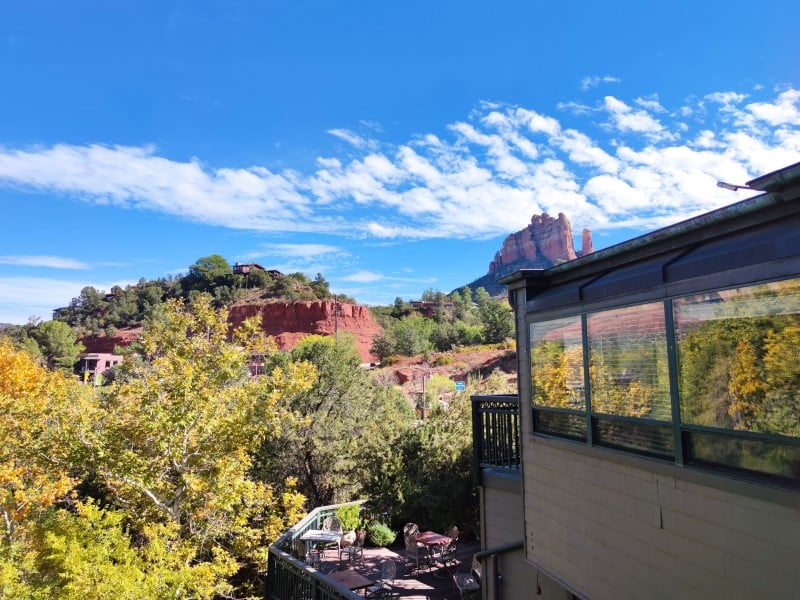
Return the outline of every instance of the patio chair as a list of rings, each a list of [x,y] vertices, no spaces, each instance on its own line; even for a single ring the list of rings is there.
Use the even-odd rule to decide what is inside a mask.
[[[417,543],[410,535],[405,537],[406,562],[409,567],[415,566],[416,570],[419,571],[421,566],[427,564],[428,557],[427,548],[422,544]]]
[[[481,588],[481,566],[480,562],[475,555],[473,555],[471,567],[471,572],[467,574],[457,573],[453,575],[453,580],[455,587],[459,590],[460,598],[463,600],[475,592],[479,592]]]
[[[325,531],[338,532],[339,534],[335,542],[325,543],[322,548],[322,554],[324,555],[325,551],[330,548],[336,548],[337,554],[341,551],[341,535],[343,535],[343,526],[340,518],[335,516],[329,516],[324,519],[322,523],[321,529]]]
[[[396,575],[396,571],[397,567],[396,562],[392,559],[386,559],[381,563],[380,570],[380,576],[375,585],[368,587],[365,594],[367,598],[384,598],[386,593],[391,593]]]
[[[408,538],[409,536],[417,534],[419,532],[419,528],[417,524],[412,522],[408,522],[410,523],[406,523],[403,529],[404,538]]]
[[[457,567],[456,554],[457,556],[457,543],[459,535],[459,531],[456,526],[452,526],[447,531],[445,535],[451,539],[450,543],[439,551],[436,556],[436,561],[441,563],[446,569],[451,569]]]
[[[357,533],[355,542],[349,546],[340,548],[339,553],[339,561],[341,562],[343,555],[346,555],[349,563],[363,562],[364,558],[364,547],[366,540],[366,531],[362,530]]]
[[[314,566],[320,563],[320,555],[316,548],[307,549],[306,545],[301,539],[295,539],[293,543],[293,550],[296,557],[310,566]]]

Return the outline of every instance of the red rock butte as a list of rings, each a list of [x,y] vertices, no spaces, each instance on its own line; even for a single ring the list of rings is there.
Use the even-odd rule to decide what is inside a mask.
[[[543,215],[532,215],[531,224],[522,230],[507,236],[500,251],[496,253],[494,259],[489,266],[489,273],[493,273],[503,267],[523,260],[532,266],[541,267],[551,266],[559,262],[571,260],[593,252],[591,233],[587,228],[582,231],[581,250],[575,252],[571,224],[565,215],[561,212],[556,219],[544,212]]]

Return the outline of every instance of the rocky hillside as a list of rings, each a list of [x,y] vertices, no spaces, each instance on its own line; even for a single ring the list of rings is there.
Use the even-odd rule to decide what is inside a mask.
[[[374,319],[368,307],[349,303],[335,303],[331,301],[301,301],[292,303],[280,302],[253,303],[234,306],[229,309],[229,320],[232,326],[239,326],[246,318],[259,317],[263,332],[275,339],[279,349],[288,350],[293,349],[303,337],[313,334],[334,336],[337,331],[342,334],[352,334],[355,338],[355,345],[364,363],[373,363],[377,359],[369,353],[373,338],[380,331],[380,327]],[[91,336],[80,339],[88,352],[112,352],[115,346],[126,346],[136,340],[142,328],[121,330],[114,336]]]
[[[393,383],[399,384],[408,398],[412,400],[421,389],[423,375],[429,377],[439,375],[454,381],[466,381],[472,377],[483,381],[494,372],[499,373],[504,379],[509,391],[516,391],[517,374],[516,351],[508,349],[488,349],[484,347],[470,348],[466,347],[453,354],[453,361],[449,364],[438,366],[434,363],[426,363],[422,356],[404,358],[390,365],[384,366],[375,370],[375,377]]]

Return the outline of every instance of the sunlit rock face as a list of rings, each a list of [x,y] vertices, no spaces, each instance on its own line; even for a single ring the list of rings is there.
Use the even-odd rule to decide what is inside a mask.
[[[506,238],[500,251],[498,251],[489,266],[489,273],[495,273],[510,265],[518,266],[522,263],[531,268],[545,268],[561,262],[571,260],[593,251],[591,233],[587,228],[582,231],[581,250],[575,252],[571,225],[566,216],[561,212],[556,219],[544,213],[532,217],[531,224],[522,230],[511,234]]]
[[[303,337],[312,334],[334,336],[337,331],[341,334],[350,334],[354,336],[356,348],[364,363],[376,362],[376,358],[369,352],[374,338],[381,330],[368,307],[354,304],[318,301],[287,302],[268,302],[235,306],[229,309],[229,321],[232,327],[237,327],[247,318],[258,317],[264,332],[275,339],[278,348],[282,350],[292,350]],[[85,337],[80,340],[86,348],[86,352],[103,353],[113,352],[116,346],[127,346],[136,341],[141,335],[141,328],[120,330],[113,336],[102,335]]]
[[[354,304],[325,301],[302,301],[293,303],[274,302],[236,306],[230,309],[229,320],[233,326],[238,326],[247,318],[258,317],[263,331],[275,339],[279,349],[286,350],[293,349],[303,337],[312,334],[334,336],[337,332],[354,336],[356,348],[364,363],[368,363],[377,360],[370,353],[373,337],[380,332],[380,327],[374,319],[368,307]]]

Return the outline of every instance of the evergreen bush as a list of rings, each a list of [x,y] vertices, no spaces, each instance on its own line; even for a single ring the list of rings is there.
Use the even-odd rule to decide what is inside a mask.
[[[370,542],[376,546],[383,547],[391,545],[396,540],[396,533],[390,529],[388,525],[379,521],[372,521],[367,526],[367,532]]]

